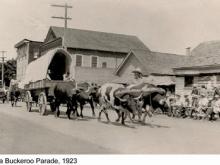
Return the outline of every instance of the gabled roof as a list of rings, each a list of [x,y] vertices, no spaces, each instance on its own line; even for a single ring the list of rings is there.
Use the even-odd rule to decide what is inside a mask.
[[[174,68],[180,65],[186,58],[186,56],[173,54],[156,52],[153,52],[141,49],[133,49],[128,55],[123,62],[118,68],[116,72],[116,74],[118,73],[128,60],[129,56],[134,55],[139,61],[142,65],[144,69],[142,71],[144,75],[154,74],[161,75],[174,75],[172,67],[173,68]]]
[[[86,49],[95,50],[105,51],[118,52],[128,53],[131,49],[144,49],[149,50],[144,44],[141,40],[138,39],[138,37],[131,35],[117,34],[111,33],[101,32],[86,30],[74,29],[68,28],[66,32],[66,36],[67,36],[65,40],[66,44],[67,47],[72,48]],[[47,39],[50,32],[53,36],[54,34],[56,38],[63,37],[63,28],[59,27],[57,27],[51,26],[47,36]]]
[[[178,68],[191,68],[204,66],[219,65],[220,65],[220,41],[207,41],[209,42],[205,42],[201,43],[196,47],[192,50],[191,55],[187,57],[187,60]]]
[[[24,43],[31,42],[43,43],[39,41],[35,41],[27,39],[24,39],[20,41],[16,44],[15,45],[14,47],[17,48],[24,44]]]

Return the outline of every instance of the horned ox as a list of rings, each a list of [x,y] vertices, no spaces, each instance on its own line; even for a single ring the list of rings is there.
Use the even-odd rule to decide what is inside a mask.
[[[122,124],[126,124],[124,123],[126,116],[130,113],[137,113],[138,111],[138,105],[136,100],[140,99],[138,98],[134,98],[129,95],[129,93],[119,94],[124,92],[120,92],[126,90],[127,90],[124,86],[120,84],[110,83],[106,83],[100,87],[99,92],[100,97],[99,98],[99,103],[101,107],[98,118],[100,121],[101,115],[104,111],[107,121],[110,121],[108,115],[107,111],[108,109],[112,109],[116,111],[118,115],[118,119],[117,117],[116,121],[119,121],[121,117],[122,118],[121,121]]]
[[[98,89],[99,88],[95,85],[89,85],[88,83],[87,90],[83,89],[77,89],[77,93],[76,98],[77,103],[79,103],[81,112],[80,111],[80,115],[83,119],[83,108],[86,103],[89,103],[92,111],[92,115],[95,116],[94,105],[94,100],[96,100]]]
[[[145,122],[146,116],[147,116],[151,117],[153,113],[153,110],[155,110],[159,108],[161,109],[163,113],[167,112],[169,108],[168,104],[166,102],[165,90],[154,85],[146,83],[142,83],[137,86],[133,87],[133,85],[126,87],[132,91],[130,93],[134,94],[133,95],[133,97],[138,96],[140,95],[139,100],[137,100],[141,106],[142,114],[143,112],[143,117],[142,122]],[[135,116],[133,113],[133,118],[134,120]],[[139,116],[139,122],[140,120],[140,114]],[[141,92],[141,96],[140,94]]]

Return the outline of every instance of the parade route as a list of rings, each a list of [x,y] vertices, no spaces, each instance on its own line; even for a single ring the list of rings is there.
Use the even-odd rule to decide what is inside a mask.
[[[53,114],[49,113],[45,116],[40,116],[35,106],[32,112],[27,112],[26,109],[25,104],[19,102],[17,107],[12,108],[10,104],[0,104],[0,153],[3,154],[220,154],[220,144],[218,143],[220,132],[220,120],[213,122],[205,120],[196,120],[190,119],[172,118],[162,115],[157,115],[152,118],[147,120],[145,126],[137,123],[126,122],[126,127],[114,122],[116,115],[114,112],[110,112],[111,123],[106,123],[104,115],[101,122],[97,121],[97,119],[92,117],[90,108],[86,108],[84,111],[85,118],[68,120],[64,111],[61,114],[60,118],[55,118]],[[96,109],[96,115],[99,113]],[[61,109],[64,110],[65,106]]]

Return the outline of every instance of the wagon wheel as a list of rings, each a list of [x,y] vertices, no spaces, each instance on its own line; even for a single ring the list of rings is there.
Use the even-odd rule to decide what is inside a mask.
[[[44,92],[41,92],[38,98],[38,102],[40,115],[45,115],[47,106],[47,100],[46,96]]]
[[[32,105],[32,99],[30,91],[27,91],[25,94],[25,100],[28,113],[29,112],[31,111]]]

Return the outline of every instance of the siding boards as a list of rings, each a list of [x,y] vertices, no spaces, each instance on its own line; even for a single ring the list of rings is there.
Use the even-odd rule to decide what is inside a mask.
[[[98,84],[102,84],[107,82],[111,82],[113,80],[117,78],[114,74],[113,75],[114,69],[108,68],[105,69],[101,68],[92,68],[92,69],[89,67],[75,67],[75,78],[77,82],[93,82]]]
[[[91,67],[91,57],[94,56],[98,56],[98,62],[97,66],[98,68],[102,68],[102,63],[105,62],[107,63],[107,68],[114,68],[118,67],[123,60],[127,54],[125,53],[108,52],[100,51],[87,50],[73,49],[68,49],[69,52],[74,56],[75,54],[79,54],[83,56],[83,67]],[[74,65],[75,63],[75,57],[73,58],[74,60]]]

